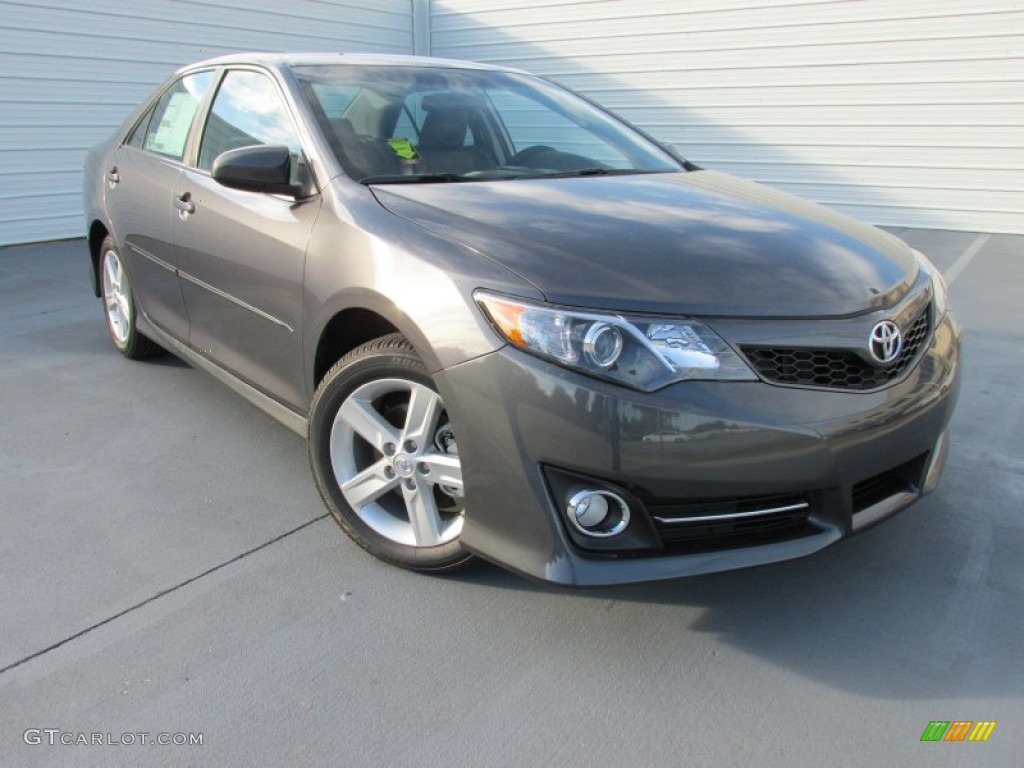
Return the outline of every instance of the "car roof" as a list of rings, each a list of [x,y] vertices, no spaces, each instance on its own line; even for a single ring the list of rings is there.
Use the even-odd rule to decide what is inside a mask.
[[[277,69],[296,66],[344,64],[468,69],[525,73],[522,69],[507,67],[501,67],[461,60],[408,55],[330,52],[288,53],[272,53],[251,52],[247,53],[235,53],[199,61],[181,68],[177,73],[183,73],[196,68],[242,64],[261,65]]]

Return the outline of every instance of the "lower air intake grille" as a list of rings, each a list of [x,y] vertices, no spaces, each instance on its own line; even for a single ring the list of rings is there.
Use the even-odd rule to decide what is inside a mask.
[[[853,510],[855,514],[899,493],[914,492],[916,493],[928,458],[926,453],[894,468],[856,483],[852,488],[852,498]]]
[[[663,543],[667,548],[691,551],[702,551],[759,545],[795,538],[818,530],[808,522],[812,504],[804,495],[787,495],[725,500],[687,501],[679,503],[651,505],[648,508],[654,518],[655,527]]]

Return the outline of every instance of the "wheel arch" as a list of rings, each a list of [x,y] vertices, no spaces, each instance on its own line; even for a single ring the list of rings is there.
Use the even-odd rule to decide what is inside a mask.
[[[461,296],[447,304],[430,296],[418,296],[413,288],[404,292],[405,301],[395,302],[388,296],[367,287],[358,287],[340,291],[318,306],[308,307],[304,326],[304,355],[308,392],[311,400],[325,373],[342,356],[363,343],[390,333],[398,333],[406,338],[431,374],[498,349],[503,345],[481,312],[477,311],[472,299]],[[313,293],[307,290],[307,302]]]
[[[320,329],[316,336],[316,344],[312,348],[309,383],[311,392],[315,390],[333,364],[350,351],[371,340],[393,333],[398,333],[406,338],[431,372],[442,367],[426,336],[412,320],[394,305],[380,297],[362,294],[357,301],[336,309],[325,321],[318,325]]]
[[[362,344],[390,333],[401,332],[395,325],[378,312],[362,307],[349,307],[334,314],[324,325],[320,332],[314,353],[311,385],[314,390],[334,363],[346,354]]]
[[[106,226],[100,220],[93,220],[89,227],[88,238],[88,245],[90,254],[92,286],[93,292],[96,297],[100,297],[99,268],[100,252],[102,244],[105,239],[110,233]]]

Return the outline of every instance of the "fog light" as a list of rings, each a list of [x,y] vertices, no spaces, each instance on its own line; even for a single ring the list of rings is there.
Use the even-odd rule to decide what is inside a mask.
[[[627,503],[617,494],[604,490],[582,490],[575,493],[569,500],[567,506],[567,514],[570,521],[577,530],[588,536],[603,538],[619,534],[629,525],[630,513]]]
[[[584,528],[594,528],[603,523],[607,516],[608,512],[608,503],[601,495],[595,494],[591,494],[586,496],[583,500],[577,503],[574,508],[574,515],[577,522]]]

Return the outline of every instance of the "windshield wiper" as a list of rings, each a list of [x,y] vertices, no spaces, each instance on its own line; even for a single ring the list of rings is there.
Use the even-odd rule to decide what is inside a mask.
[[[358,179],[360,183],[368,185],[373,184],[397,184],[420,183],[443,183],[473,181],[473,178],[467,178],[460,174],[448,173],[433,173],[429,174],[417,174],[403,175],[399,174],[387,175],[373,175]]]
[[[604,176],[657,173],[662,171],[656,171],[633,169],[618,169],[610,168],[592,167],[587,168],[559,171],[544,172],[533,174],[525,174],[519,178],[526,179],[549,178],[562,178],[596,176]]]
[[[659,173],[668,171],[660,171],[592,167],[579,169],[555,171],[525,172],[521,169],[494,169],[487,171],[475,171],[464,174],[443,173],[372,175],[359,179],[360,183],[367,185],[384,184],[445,183],[501,180],[568,178],[575,177],[625,175]]]

